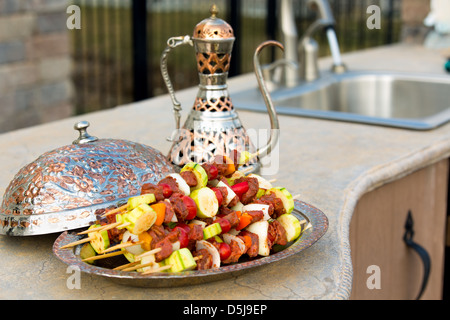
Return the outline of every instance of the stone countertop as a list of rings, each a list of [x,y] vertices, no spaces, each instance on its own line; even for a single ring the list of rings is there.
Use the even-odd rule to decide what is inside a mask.
[[[416,131],[297,117],[279,116],[280,136],[279,170],[271,177],[294,194],[301,194],[300,199],[318,208],[326,214],[329,220],[329,228],[326,234],[310,248],[286,259],[231,279],[183,288],[139,288],[122,286],[102,277],[81,274],[81,289],[68,289],[67,281],[71,274],[67,273],[67,266],[53,255],[52,246],[59,233],[29,237],[0,237],[0,299],[9,299],[229,299],[348,299],[351,291],[352,277],[351,250],[349,244],[349,225],[356,202],[366,192],[450,156],[450,123],[431,131]],[[91,123],[89,133],[100,138],[120,138],[146,144],[167,153],[171,145],[165,139],[175,129],[169,96],[165,95],[140,102],[2,134],[0,138],[1,153],[0,194],[3,194],[8,184],[20,168],[36,159],[42,153],[71,143],[78,134],[72,129],[75,122],[85,119]],[[377,69],[442,73],[445,59],[437,53],[417,46],[393,45],[344,55],[343,59],[350,69]],[[240,119],[246,128],[268,128],[269,122],[267,114],[239,111]],[[250,74],[230,79],[229,84],[230,95],[239,90],[257,85],[254,75]],[[183,122],[197,93],[196,87],[177,92],[177,97],[183,105]],[[329,68],[330,58],[320,60],[320,68]]]

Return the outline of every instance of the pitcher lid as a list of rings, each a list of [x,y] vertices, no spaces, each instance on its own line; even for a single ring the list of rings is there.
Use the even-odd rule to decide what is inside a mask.
[[[211,16],[205,19],[198,23],[194,29],[193,38],[196,39],[206,39],[204,40],[213,39],[229,39],[234,38],[234,33],[233,29],[230,24],[223,20],[217,17],[218,13],[218,8],[214,3],[210,9]]]

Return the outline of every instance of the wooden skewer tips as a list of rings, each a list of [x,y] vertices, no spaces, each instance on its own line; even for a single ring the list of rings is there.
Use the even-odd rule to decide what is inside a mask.
[[[137,256],[135,256],[135,260],[141,260],[143,257],[155,254],[161,251],[163,249],[161,248],[155,248],[155,249],[145,252]]]
[[[83,259],[81,260],[84,262],[93,261],[103,259],[120,255],[124,254],[124,252],[123,251],[119,251],[117,252],[113,252],[111,253],[98,255],[91,257]]]
[[[137,241],[139,242],[127,242],[119,244],[116,245],[108,248],[102,251],[101,254],[102,254],[120,249],[129,247],[142,244],[144,242],[140,241]]]
[[[128,205],[129,204],[125,204],[119,207],[108,211],[104,214],[103,215],[102,217],[104,217],[117,213],[126,209],[127,209]]]
[[[142,275],[147,275],[152,273],[161,272],[165,270],[171,269],[172,265],[166,265],[158,268],[148,270],[142,273]]]
[[[83,243],[89,242],[94,239],[92,238],[89,237],[82,239],[68,244],[61,247],[61,249],[65,249],[70,248]]]

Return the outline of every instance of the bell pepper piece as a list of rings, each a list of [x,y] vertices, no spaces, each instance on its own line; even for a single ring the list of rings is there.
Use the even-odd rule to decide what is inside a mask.
[[[151,205],[150,207],[156,212],[157,216],[156,220],[154,224],[157,226],[161,226],[164,221],[165,217],[166,206],[165,203],[161,202]]]

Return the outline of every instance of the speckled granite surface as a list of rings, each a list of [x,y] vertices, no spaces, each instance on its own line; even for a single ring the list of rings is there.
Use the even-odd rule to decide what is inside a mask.
[[[69,289],[66,284],[68,278],[67,267],[52,254],[52,245],[58,234],[22,238],[0,237],[0,299],[297,299],[346,299],[350,297],[352,274],[348,230],[354,207],[361,195],[378,186],[450,156],[450,123],[435,130],[423,132],[295,117],[280,116],[280,170],[272,177],[295,194],[300,194],[302,200],[322,210],[329,218],[329,228],[325,236],[310,248],[294,256],[232,279],[184,288],[145,289],[118,285],[104,278],[82,274],[80,289]],[[164,140],[172,132],[174,124],[169,96],[163,96],[141,102],[0,135],[1,154],[0,191],[2,195],[9,182],[20,168],[38,157],[42,153],[72,142],[77,135],[72,128],[75,122],[81,120],[91,121],[90,133],[101,138],[122,138],[150,145],[166,153],[171,145]],[[344,60],[351,69],[377,69],[442,73],[443,56],[419,47],[391,46],[344,55]],[[266,114],[238,111],[245,128],[267,128],[270,123]],[[257,84],[252,74],[230,80],[230,93]],[[194,88],[177,93],[183,108],[183,121],[191,107],[197,90]],[[327,68],[330,59],[323,59],[320,66]]]

